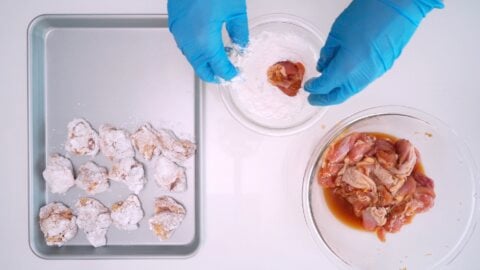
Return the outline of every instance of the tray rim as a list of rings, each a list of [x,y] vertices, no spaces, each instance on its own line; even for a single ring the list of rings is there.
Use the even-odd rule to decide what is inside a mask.
[[[53,18],[100,19],[123,19],[144,18],[155,19],[159,18],[163,19],[167,19],[169,15],[160,13],[158,14],[103,14],[105,13],[93,14],[88,13],[62,14],[45,13],[36,16],[29,22],[26,30],[27,56],[27,145],[28,152],[27,156],[28,178],[27,182],[28,222],[28,246],[31,252],[37,257],[44,260],[111,260],[120,259],[125,260],[148,259],[166,259],[189,258],[195,256],[198,252],[200,247],[203,243],[202,239],[203,231],[203,217],[202,212],[204,204],[203,200],[204,188],[202,184],[204,177],[204,119],[205,83],[195,75],[194,83],[195,93],[195,123],[194,125],[197,148],[195,156],[195,190],[194,194],[196,199],[194,223],[195,223],[195,232],[191,244],[183,245],[170,245],[173,246],[188,246],[185,252],[174,255],[135,255],[131,254],[125,255],[112,255],[104,254],[98,255],[60,254],[49,254],[39,250],[36,246],[33,238],[34,230],[33,226],[37,225],[34,219],[33,198],[33,192],[32,188],[34,175],[32,150],[33,152],[32,126],[33,114],[32,110],[33,102],[33,93],[34,89],[33,84],[33,35],[36,26],[43,21]],[[41,35],[44,40],[49,32],[48,30]],[[152,245],[148,247],[157,248],[163,245]],[[138,28],[138,26],[132,26],[131,28]],[[124,28],[130,28],[126,26]]]

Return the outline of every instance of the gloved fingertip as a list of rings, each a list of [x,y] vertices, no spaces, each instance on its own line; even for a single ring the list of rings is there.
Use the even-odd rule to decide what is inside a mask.
[[[249,36],[248,19],[246,14],[241,14],[232,18],[226,22],[226,28],[228,33],[230,37],[233,42],[241,47],[245,47],[248,45],[249,41]]]
[[[316,78],[314,78],[307,80],[304,84],[304,90],[308,92],[314,92],[315,90],[314,86],[314,82]]]
[[[327,94],[313,94],[308,97],[308,100],[311,105],[320,106],[324,106],[337,105],[342,103],[346,101],[350,96],[347,91],[341,88],[336,88]]]

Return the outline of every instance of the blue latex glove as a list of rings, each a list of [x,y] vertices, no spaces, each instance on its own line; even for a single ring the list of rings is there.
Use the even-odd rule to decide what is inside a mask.
[[[305,83],[304,87],[306,91],[310,92],[309,101],[312,105],[332,105],[341,103],[361,90],[392,67],[393,63],[401,53],[403,48],[408,42],[421,21],[429,11],[435,8],[443,8],[442,0],[354,0],[334,22],[326,43],[322,50],[317,66],[317,70],[323,73],[319,77],[311,79]]]
[[[221,31],[224,23],[226,23],[226,28],[229,35],[233,42],[243,47],[247,45],[249,34],[245,0],[168,0],[169,28],[174,37],[179,48],[193,67],[198,76],[203,80],[209,82],[218,82],[220,77],[225,80],[230,80],[238,74],[237,70],[231,63],[228,58],[223,44]]]

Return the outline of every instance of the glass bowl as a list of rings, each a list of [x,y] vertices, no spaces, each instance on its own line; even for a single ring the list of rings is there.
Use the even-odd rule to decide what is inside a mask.
[[[235,79],[231,82],[220,84],[223,101],[231,115],[244,126],[261,134],[273,136],[279,136],[290,135],[304,130],[311,126],[324,115],[326,108],[316,107],[309,105],[307,99],[307,94],[302,87],[297,97],[292,98],[291,102],[299,102],[299,109],[292,113],[285,114],[285,103],[273,101],[267,107],[261,103],[272,95],[285,95],[268,83],[263,83],[267,76],[268,67],[279,61],[287,60],[300,61],[304,64],[306,70],[304,80],[319,75],[315,68],[319,56],[319,52],[324,43],[323,39],[316,28],[302,19],[291,15],[283,14],[270,14],[255,19],[250,22],[250,40],[267,35],[267,37],[277,37],[281,35],[292,35],[296,38],[300,38],[302,42],[298,47],[286,44],[282,44],[288,51],[288,55],[278,55],[268,52],[270,48],[266,46],[260,48],[261,52],[255,52],[263,57],[254,58],[258,67],[258,72],[254,72],[241,83],[249,84],[248,88],[259,97],[254,99],[245,98],[245,91],[240,92],[235,83]],[[248,83],[262,79],[261,87]],[[262,111],[266,107],[272,108],[272,113]],[[240,70],[240,77],[242,77],[242,70]],[[287,104],[291,100],[284,100]]]
[[[435,117],[415,109],[401,106],[384,106],[364,110],[345,119],[332,128],[321,140],[313,153],[306,170],[303,186],[303,208],[307,224],[313,236],[325,254],[341,269],[433,269],[450,263],[455,259],[471,236],[477,221],[478,203],[477,199],[479,174],[472,156],[462,139],[457,136],[455,132]],[[380,242],[375,233],[358,230],[347,226],[336,218],[326,204],[322,188],[316,181],[316,175],[325,149],[338,137],[355,131],[360,132],[379,132],[393,135],[398,138],[405,138],[411,141],[420,153],[426,174],[435,181],[435,191],[437,195],[434,207],[427,212],[416,215],[412,222],[402,227],[399,232],[386,235],[386,242]]]

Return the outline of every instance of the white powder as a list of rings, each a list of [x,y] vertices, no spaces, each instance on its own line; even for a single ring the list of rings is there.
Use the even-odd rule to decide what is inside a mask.
[[[308,115],[314,108],[307,103],[308,93],[301,88],[296,97],[289,97],[276,87],[272,85],[268,82],[267,71],[269,67],[280,61],[284,61],[301,62],[305,67],[305,72],[304,81],[319,74],[316,71],[316,62],[318,58],[318,50],[320,49],[315,47],[304,38],[292,32],[288,32],[280,34],[271,32],[262,32],[252,37],[249,46],[242,52],[237,49],[233,48],[230,57],[233,64],[239,69],[240,75],[232,81],[227,83],[226,86],[232,89],[232,96],[241,103],[240,105],[248,112],[264,119],[272,119],[276,120],[303,117],[298,115]]]

